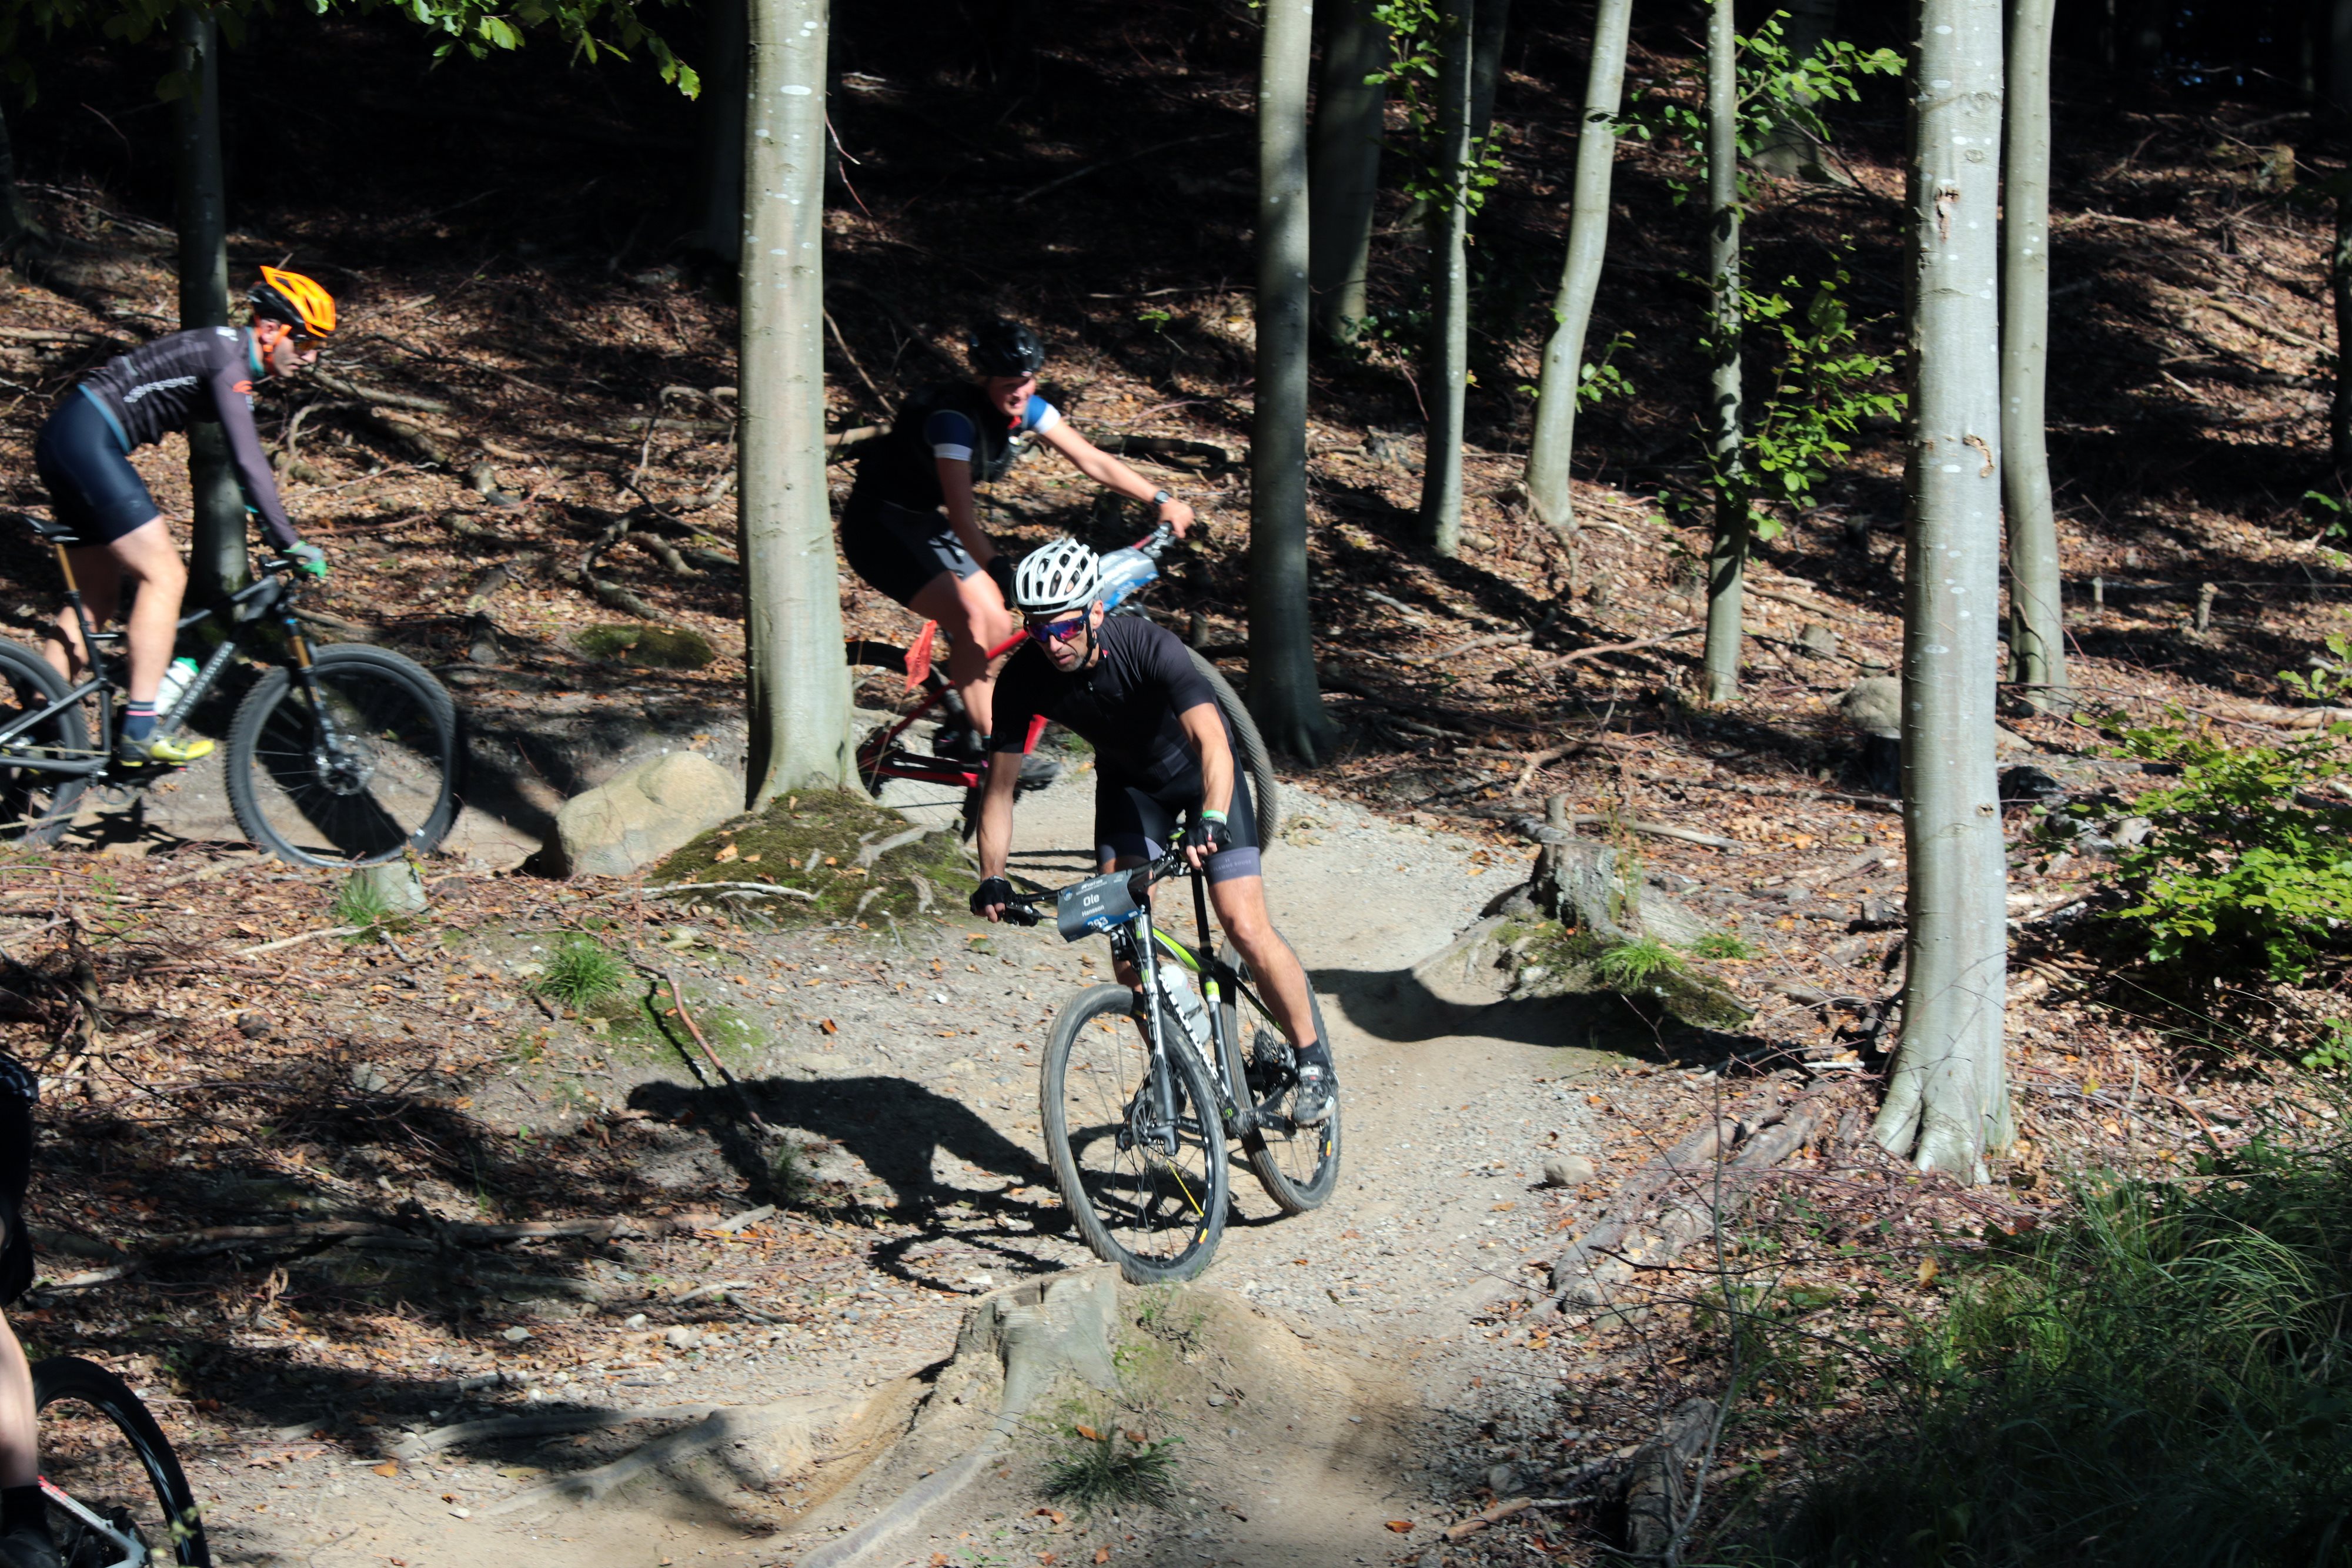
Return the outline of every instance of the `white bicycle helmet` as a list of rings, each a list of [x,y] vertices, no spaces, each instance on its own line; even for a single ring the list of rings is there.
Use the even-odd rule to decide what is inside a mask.
[[[1014,574],[1013,597],[1016,607],[1024,613],[1036,615],[1089,607],[1099,594],[1099,566],[1097,552],[1074,538],[1066,538],[1029,553],[1019,561]]]

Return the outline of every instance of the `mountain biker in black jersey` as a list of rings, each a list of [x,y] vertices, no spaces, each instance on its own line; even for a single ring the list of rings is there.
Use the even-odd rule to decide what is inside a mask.
[[[238,486],[279,547],[314,578],[328,574],[323,551],[299,540],[282,506],[255,427],[250,397],[256,378],[290,375],[316,360],[320,343],[336,329],[335,302],[323,287],[304,276],[266,267],[248,297],[254,316],[250,328],[199,328],[168,335],[107,363],[78,386],[53,413],[36,441],[36,465],[57,519],[84,541],[68,553],[93,625],[103,628],[118,610],[125,580],[139,587],[128,621],[129,698],[116,755],[130,762],[180,765],[210,754],[211,739],[154,737],[157,693],[172,654],[187,573],[170,528],[126,455],[199,419],[217,420],[226,434]],[[62,610],[43,647],[47,662],[71,685],[90,664],[71,607]]]
[[[1156,504],[1159,517],[1181,538],[1193,521],[1193,511],[1077,434],[1037,392],[1036,375],[1046,359],[1042,342],[1030,327],[1001,319],[982,327],[969,340],[969,359],[980,381],[931,386],[906,402],[887,435],[864,456],[840,522],[843,555],[858,576],[894,601],[947,629],[952,640],[948,669],[977,733],[968,737],[945,737],[940,749],[952,753],[959,738],[971,756],[992,728],[992,675],[986,653],[1013,636],[1016,627],[1005,603],[1011,567],[979,527],[975,486],[999,481],[1011,467],[1016,437],[1034,435],[1107,489]]]
[[[1090,741],[1097,753],[1096,854],[1102,873],[1141,866],[1165,852],[1181,818],[1190,820],[1181,840],[1188,862],[1205,873],[1219,923],[1244,956],[1297,1053],[1298,1083],[1292,1118],[1308,1126],[1328,1120],[1338,1089],[1328,1042],[1317,1039],[1308,983],[1301,964],[1267,916],[1254,807],[1246,780],[1235,765],[1234,739],[1210,688],[1174,634],[1139,617],[1106,618],[1095,551],[1065,538],[1024,556],[1015,573],[1014,598],[1031,637],[1010,659],[995,686],[995,731],[977,837],[982,880],[971,900],[973,912],[998,921],[1014,893],[1004,874],[1018,770],[995,762],[1023,750],[1034,716],[1050,717]]]
[[[34,1392],[28,1361],[11,1327],[0,1317],[0,1568],[60,1568],[60,1555],[47,1526],[47,1505],[39,1489]],[[28,1182],[33,1137],[31,1108],[38,1097],[38,1080],[13,1058],[0,1054],[0,1305],[11,1304],[31,1285],[34,1276],[33,1251],[21,1207]]]

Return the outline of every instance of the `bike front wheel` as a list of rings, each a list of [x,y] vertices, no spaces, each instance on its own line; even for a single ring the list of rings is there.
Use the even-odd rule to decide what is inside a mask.
[[[119,1568],[152,1561],[205,1568],[212,1563],[198,1507],[170,1444],[149,1411],[119,1376],[93,1363],[71,1355],[46,1359],[31,1367],[49,1524],[64,1563],[75,1568]]]
[[[1041,1117],[1046,1146],[1066,1205],[1091,1249],[1137,1285],[1189,1280],[1207,1267],[1227,1220],[1229,1173],[1215,1090],[1181,1021],[1163,1009],[1163,1032],[1169,1043],[1165,1073],[1155,1071],[1150,1040],[1131,990],[1111,983],[1084,992],[1059,1014],[1041,1067]]]
[[[36,760],[92,760],[84,703],[60,706],[68,688],[43,659],[13,643],[0,642],[0,730],[11,727],[30,714],[54,710],[0,744],[0,839],[44,848],[56,842],[70,823],[88,784],[87,775],[68,775],[26,765]]]
[[[282,861],[319,867],[377,864],[437,847],[457,818],[462,753],[456,707],[446,688],[424,667],[395,653],[360,644],[339,644],[318,650],[311,664],[318,696],[288,668],[273,668],[242,701],[230,727],[226,782],[233,812],[247,835]]]

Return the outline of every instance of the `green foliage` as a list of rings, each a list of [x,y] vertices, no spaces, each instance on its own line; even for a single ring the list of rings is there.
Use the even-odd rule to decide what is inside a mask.
[[[1622,330],[1612,340],[1598,362],[1586,362],[1580,367],[1576,395],[1580,407],[1591,408],[1611,397],[1632,398],[1636,395],[1636,388],[1623,371],[1613,365],[1614,355],[1633,340],[1633,333]]]
[[[2322,1027],[2323,1039],[2314,1049],[2300,1059],[2302,1067],[2314,1071],[2336,1071],[2352,1066],[2352,1019],[2328,1019]]]
[[[392,918],[393,911],[390,903],[374,881],[364,873],[355,873],[346,877],[339,888],[331,907],[331,917],[337,925],[367,930],[384,924]]]
[[[1746,162],[1768,143],[1790,132],[1826,144],[1830,137],[1822,109],[1831,103],[1860,101],[1858,78],[1870,75],[1901,76],[1902,57],[1892,48],[1866,51],[1845,40],[1826,40],[1804,58],[1794,57],[1785,40],[1781,22],[1787,12],[1777,12],[1751,36],[1738,39],[1737,141],[1740,162],[1739,199],[1745,203],[1751,190]],[[1685,173],[1667,182],[1678,204],[1695,193],[1704,161],[1706,130],[1703,90],[1697,103],[1636,89],[1619,125],[1620,133],[1649,141],[1664,136],[1682,143],[1689,159]]]
[[[590,64],[608,54],[625,59],[640,49],[655,61],[663,78],[691,98],[699,94],[699,78],[646,21],[636,0],[524,0],[518,5],[480,0],[303,0],[314,13],[369,14],[387,10],[405,16],[436,37],[435,59],[460,52],[474,57],[521,48],[529,32],[551,31]],[[179,0],[21,0],[0,7],[0,73],[31,95],[36,84],[18,42],[20,30],[49,37],[61,31],[89,29],[111,41],[138,42],[168,30],[169,20],[183,7]],[[239,44],[255,17],[271,14],[269,0],[215,0],[209,7],[227,41]],[[183,94],[187,87],[175,70],[159,81],[158,97],[168,100]]]
[[[1756,950],[1735,933],[1711,932],[1701,936],[1691,949],[1695,955],[1702,958],[1726,960],[1743,960],[1756,957]]]
[[[1743,316],[1751,327],[1763,326],[1778,340],[1769,388],[1756,405],[1745,440],[1748,485],[1766,497],[1799,509],[1810,507],[1830,467],[1851,450],[1850,439],[1866,418],[1896,418],[1905,407],[1905,395],[1883,386],[1895,367],[1891,361],[1861,350],[1841,290],[1851,279],[1842,265],[1831,278],[1816,286],[1801,314],[1786,290],[1801,290],[1794,276],[1770,295],[1742,289]],[[1759,538],[1776,537],[1779,524],[1759,516],[1754,523]]]
[[[548,959],[537,985],[541,993],[575,1009],[584,1009],[620,994],[633,972],[627,960],[591,936],[577,933],[565,936]]]
[[[2302,805],[2296,796],[2352,769],[2336,752],[2352,726],[2273,745],[2232,747],[2209,731],[2169,726],[2124,731],[2118,755],[2179,767],[2178,780],[2136,798],[2126,810],[2151,824],[2145,839],[2117,851],[2116,877],[2131,902],[2111,916],[2137,941],[2148,961],[2201,981],[2251,975],[2286,984],[2301,984],[2352,949],[2352,809]],[[2114,810],[2079,803],[2069,810],[2083,816],[2115,815]]]
[[[1866,1459],[1811,1488],[1793,1511],[1757,1539],[1703,1561],[1840,1564],[1970,1564],[1981,1568],[2342,1564],[2352,1549],[2352,1164],[2342,1148],[2294,1155],[2257,1144],[2197,1184],[2119,1185],[2084,1193],[2079,1216],[1956,1276],[1949,1312],[1914,1343],[1908,1372],[1917,1417],[1911,1429],[1853,1445]]]
[[[1054,1428],[1045,1462],[1045,1494],[1073,1506],[1082,1518],[1139,1505],[1164,1506],[1175,1499],[1175,1448],[1181,1439],[1171,1436],[1154,1442],[1124,1429],[1117,1420],[1106,1417],[1100,1427],[1076,1422]]]
[[[1367,77],[1366,81],[1389,83],[1405,110],[1406,134],[1397,149],[1404,157],[1406,170],[1401,187],[1409,198],[1428,204],[1433,214],[1447,214],[1458,201],[1474,218],[1490,192],[1498,184],[1504,166],[1494,130],[1472,141],[1465,165],[1454,169],[1441,154],[1447,142],[1435,87],[1449,49],[1470,47],[1470,41],[1439,0],[1381,0],[1373,14],[1391,39],[1392,58],[1389,68]]]
[[[2278,671],[2278,679],[2298,696],[2316,704],[2336,703],[2352,692],[2352,635],[2339,632],[2328,634],[2324,643],[2334,661],[2314,658],[2311,674],[2291,671]]]

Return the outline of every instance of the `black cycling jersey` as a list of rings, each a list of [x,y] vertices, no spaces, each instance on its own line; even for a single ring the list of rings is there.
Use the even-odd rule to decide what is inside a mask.
[[[935,465],[940,456],[968,461],[975,486],[1001,480],[1013,461],[1013,436],[1052,428],[1061,416],[1045,399],[1033,395],[1018,418],[1010,420],[978,384],[962,382],[933,386],[909,397],[889,432],[861,461],[845,516],[863,512],[885,503],[918,512],[932,511],[945,504]]]
[[[150,444],[199,419],[216,419],[226,434],[233,465],[241,490],[281,548],[290,549],[299,541],[277,493],[271,468],[261,448],[252,414],[251,388],[261,369],[247,329],[199,328],[167,335],[107,363],[81,383],[81,392],[97,402],[126,451]]]
[[[1009,660],[995,687],[992,750],[1023,751],[1034,716],[1043,716],[1077,733],[1095,747],[1103,777],[1156,790],[1198,774],[1198,761],[1178,716],[1204,703],[1214,705],[1214,695],[1176,635],[1138,616],[1109,616],[1093,632],[1101,657],[1067,674],[1055,669],[1045,650],[1028,642]]]

